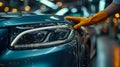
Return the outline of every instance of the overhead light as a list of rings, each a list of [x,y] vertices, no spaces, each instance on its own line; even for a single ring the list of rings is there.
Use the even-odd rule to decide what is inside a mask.
[[[13,7],[12,12],[17,12],[19,10],[15,8],[14,9]]]
[[[25,11],[30,11],[31,7],[29,6],[25,6]]]
[[[4,6],[3,5],[3,2],[0,2],[0,7]]]
[[[41,3],[53,9],[57,9],[59,7],[57,5],[50,1],[46,0],[39,0]]]
[[[9,11],[9,7],[5,7],[4,10],[6,12],[8,12]]]
[[[62,7],[62,2],[57,2],[56,5],[60,7],[61,5]]]
[[[120,16],[119,12],[118,14],[117,12],[115,15],[116,18],[119,18]]]
[[[72,8],[71,11],[73,13],[75,13],[79,10],[76,8]]]
[[[99,5],[99,11],[106,9],[105,8],[105,3],[106,5],[105,0],[100,0]]]
[[[64,15],[70,10],[67,8],[63,8],[61,9],[54,14],[56,15]]]

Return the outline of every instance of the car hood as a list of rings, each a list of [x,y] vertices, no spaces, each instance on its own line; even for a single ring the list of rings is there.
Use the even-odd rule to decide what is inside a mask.
[[[40,23],[51,22],[65,22],[64,18],[60,16],[54,15],[36,15],[34,16],[24,16],[15,18],[7,19],[9,20],[0,21],[0,28],[8,27],[13,26],[19,25],[30,24]]]

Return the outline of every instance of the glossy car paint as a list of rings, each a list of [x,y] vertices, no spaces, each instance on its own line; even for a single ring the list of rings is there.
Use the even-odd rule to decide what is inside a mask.
[[[79,64],[83,61],[84,57],[83,54],[85,53],[84,50],[82,43],[82,40],[78,38],[79,34],[78,35],[77,31],[74,31],[74,35],[73,38],[71,38],[69,42],[66,42],[58,45],[47,47],[42,47],[30,49],[14,49],[10,47],[10,43],[9,38],[13,36],[9,35],[9,29],[14,26],[19,25],[31,24],[40,23],[48,23],[50,22],[57,23],[55,22],[62,23],[70,24],[62,18],[58,16],[46,15],[41,15],[39,16],[28,16],[16,18],[7,20],[0,22],[0,53],[0,67],[75,67],[82,66],[82,64]],[[54,18],[51,18],[52,17]]]

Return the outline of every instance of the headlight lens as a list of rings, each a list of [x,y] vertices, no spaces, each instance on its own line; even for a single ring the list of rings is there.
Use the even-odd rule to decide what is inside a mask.
[[[66,25],[58,25],[54,26],[50,26],[37,28],[29,29],[25,30],[21,32],[15,36],[11,37],[11,45],[9,45],[15,48],[29,48],[42,47],[46,47],[56,45],[67,42],[68,41],[73,37],[73,31],[75,31],[68,26]],[[11,34],[14,35],[14,34],[15,33]]]

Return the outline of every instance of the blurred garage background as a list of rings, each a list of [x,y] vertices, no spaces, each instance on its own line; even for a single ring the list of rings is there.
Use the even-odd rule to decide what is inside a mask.
[[[72,15],[70,16],[75,16],[88,17],[96,13],[97,12],[102,10],[112,2],[112,0],[0,0],[0,16],[7,14],[16,14],[25,13],[41,15],[46,14],[52,14],[65,16]],[[91,25],[95,28],[96,31],[95,31],[97,35],[96,34],[97,39],[96,40],[97,48],[95,56],[92,58],[91,63],[91,67],[120,67],[120,13],[116,13],[116,14],[110,17],[103,22],[100,23],[95,25]]]

